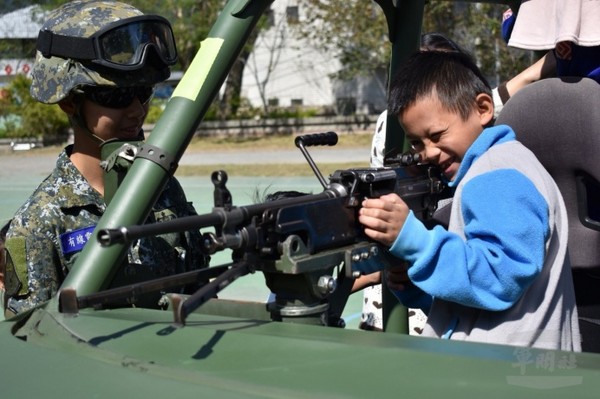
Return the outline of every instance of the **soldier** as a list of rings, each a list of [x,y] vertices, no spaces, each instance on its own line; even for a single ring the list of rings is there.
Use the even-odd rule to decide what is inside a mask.
[[[56,104],[69,116],[74,134],[74,142],[59,155],[54,171],[46,178],[13,217],[6,241],[7,257],[5,311],[8,316],[22,312],[50,299],[57,291],[106,208],[105,197],[104,172],[100,165],[102,143],[112,139],[138,141],[143,138],[142,125],[146,117],[154,85],[168,78],[171,66],[176,62],[177,54],[171,27],[167,20],[158,16],[144,15],[141,11],[126,4],[110,1],[73,1],[51,12],[38,37],[36,61],[33,67],[31,95],[41,103]],[[205,267],[207,261],[195,244],[200,243],[199,231],[140,239],[134,242],[128,253],[128,262],[117,272],[112,287]],[[176,179],[171,178],[150,213],[148,223],[196,214]],[[158,295],[135,304],[141,306],[157,306]]]

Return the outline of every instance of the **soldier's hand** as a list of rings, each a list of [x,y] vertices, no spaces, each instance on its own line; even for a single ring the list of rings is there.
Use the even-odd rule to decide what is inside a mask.
[[[405,289],[406,285],[411,284],[410,280],[407,273],[408,267],[406,263],[403,262],[399,264],[385,269],[385,273],[386,283],[389,289],[394,290],[401,291]]]

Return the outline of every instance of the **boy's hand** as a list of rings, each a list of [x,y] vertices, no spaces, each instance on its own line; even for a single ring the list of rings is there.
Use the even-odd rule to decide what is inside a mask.
[[[384,195],[377,199],[367,199],[363,201],[362,206],[359,212],[359,221],[365,228],[365,234],[372,239],[388,246],[392,245],[401,230],[410,210],[405,202],[395,193]]]

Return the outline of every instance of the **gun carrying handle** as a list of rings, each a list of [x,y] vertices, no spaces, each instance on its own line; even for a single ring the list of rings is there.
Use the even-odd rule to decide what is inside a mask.
[[[329,132],[298,136],[295,140],[295,144],[300,150],[309,164],[311,168],[320,182],[324,189],[326,189],[328,185],[322,174],[314,162],[312,158],[304,146],[325,145],[333,146],[333,145],[337,144],[338,138],[337,134],[331,131]]]

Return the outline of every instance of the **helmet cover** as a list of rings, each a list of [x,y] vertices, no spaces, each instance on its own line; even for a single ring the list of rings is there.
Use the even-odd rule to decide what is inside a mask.
[[[85,86],[111,86],[120,87],[143,86],[151,86],[168,78],[169,74],[169,67],[161,63],[146,63],[141,70],[131,71],[124,71],[93,64],[92,62],[54,56],[45,56],[38,50],[36,54],[36,59],[32,69],[32,83],[30,91],[33,98],[41,102],[50,104],[58,102],[66,97],[75,89]],[[56,9],[50,13],[41,29],[65,36],[79,38],[88,38],[107,25],[128,18],[144,15],[141,11],[125,3],[103,0],[84,0],[70,2]]]

